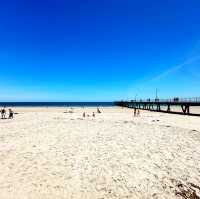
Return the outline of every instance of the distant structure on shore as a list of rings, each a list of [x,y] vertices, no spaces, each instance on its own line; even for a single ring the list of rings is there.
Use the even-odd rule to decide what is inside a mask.
[[[157,98],[153,100],[149,99],[151,98],[144,100],[140,100],[122,101],[118,101],[114,102],[115,105],[123,107],[131,108],[135,108],[145,110],[161,112],[177,114],[191,115],[196,116],[200,116],[200,112],[199,114],[190,112],[190,107],[193,106],[200,106],[200,97],[190,98],[181,98],[175,97],[177,98],[169,99],[159,99]],[[181,107],[182,112],[172,111],[171,106]],[[164,107],[167,109],[162,109]]]

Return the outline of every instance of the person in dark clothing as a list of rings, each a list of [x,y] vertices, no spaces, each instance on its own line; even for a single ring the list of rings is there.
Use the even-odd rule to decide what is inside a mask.
[[[13,113],[12,109],[9,109],[9,119],[13,119],[14,115],[14,111]]]
[[[1,115],[2,119],[6,119],[6,111],[4,107],[1,111]]]

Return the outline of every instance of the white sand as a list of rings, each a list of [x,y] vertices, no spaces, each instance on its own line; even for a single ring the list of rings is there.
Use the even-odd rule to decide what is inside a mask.
[[[75,113],[62,113],[67,109],[59,108],[16,108],[15,111],[19,113],[13,120],[0,120],[0,199],[66,199],[71,198],[75,199],[132,198],[156,198],[160,199],[165,198],[186,198],[184,194],[191,198],[195,195],[200,195],[200,189],[196,186],[200,186],[200,117],[184,116],[142,111],[140,118],[133,118],[133,111],[129,109],[113,108],[104,108],[102,114],[97,114],[97,118],[90,118],[82,119],[83,108],[74,108]],[[93,108],[85,108],[84,111],[92,114]]]

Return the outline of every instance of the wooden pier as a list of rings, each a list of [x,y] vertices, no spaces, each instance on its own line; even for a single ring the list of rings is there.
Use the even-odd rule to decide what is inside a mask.
[[[200,116],[200,113],[191,113],[190,108],[191,107],[196,106],[200,106],[200,98],[175,98],[171,99],[162,100],[158,99],[153,100],[149,99],[145,100],[140,100],[122,101],[117,101],[113,103],[117,106],[118,106],[136,109],[146,110],[160,112],[176,114],[180,114],[196,116]],[[172,111],[172,106],[180,107],[181,109],[181,111],[180,112],[174,111]],[[165,110],[161,108],[165,107]]]

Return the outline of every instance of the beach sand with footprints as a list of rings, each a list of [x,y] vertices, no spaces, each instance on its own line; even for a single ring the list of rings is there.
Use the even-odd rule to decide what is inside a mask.
[[[194,198],[196,199],[200,197],[200,117],[197,117],[142,111],[140,117],[133,117],[133,110],[114,107],[101,108],[102,114],[96,114],[95,118],[91,117],[96,108],[89,108],[73,108],[72,112],[66,110],[66,108],[13,108],[17,113],[13,120],[0,120],[0,199],[106,199],[119,199],[128,198],[143,199],[156,198],[160,199],[165,198],[169,199],[180,198]],[[83,118],[82,115],[85,111],[90,117]]]

